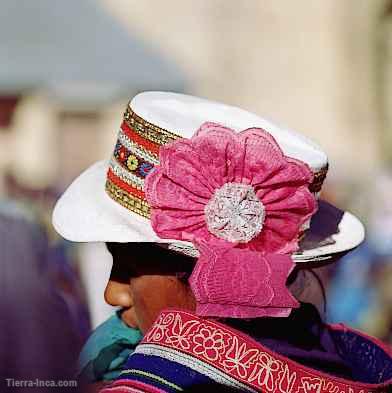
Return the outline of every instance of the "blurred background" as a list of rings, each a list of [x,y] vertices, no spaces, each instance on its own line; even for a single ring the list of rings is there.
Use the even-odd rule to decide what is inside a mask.
[[[148,0],[1,0],[0,9],[0,217],[18,217],[21,222],[34,221],[46,236],[49,280],[68,306],[82,343],[90,330],[114,312],[103,302],[103,292],[112,262],[102,244],[75,245],[58,238],[51,227],[50,214],[56,199],[80,172],[95,161],[110,157],[126,103],[137,93],[144,90],[165,90],[194,94],[245,108],[271,120],[299,131],[316,141],[329,154],[330,168],[323,192],[324,198],[358,215],[367,226],[367,242],[334,266],[321,270],[328,297],[326,317],[328,321],[342,321],[392,343],[392,80],[392,0],[317,0],[313,1],[253,0],[239,3],[233,0],[167,0],[163,2]]]

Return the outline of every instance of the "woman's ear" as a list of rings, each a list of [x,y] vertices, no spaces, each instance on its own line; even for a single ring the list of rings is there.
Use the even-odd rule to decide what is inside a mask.
[[[311,269],[298,269],[293,281],[288,286],[291,292],[296,299],[300,302],[313,304],[318,310],[320,314],[325,316],[326,310],[326,298],[325,289],[320,276]]]
[[[291,293],[298,301],[302,301],[301,296],[305,288],[305,279],[306,281],[304,270],[302,270],[295,268],[291,274],[290,275],[287,281],[287,285]]]

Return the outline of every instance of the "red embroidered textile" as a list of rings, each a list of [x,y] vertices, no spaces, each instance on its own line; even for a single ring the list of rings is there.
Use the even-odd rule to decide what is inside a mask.
[[[165,310],[160,315],[156,322],[130,357],[119,379],[104,389],[101,393],[149,392],[202,391],[238,391],[280,393],[385,393],[392,391],[392,351],[377,340],[341,325],[325,326],[335,338],[337,346],[361,380],[370,382],[360,382],[340,377],[305,366],[273,351],[241,332],[221,323],[201,318],[190,312],[174,310]],[[204,390],[197,390],[201,385]]]
[[[256,342],[252,338],[241,333],[220,323],[201,318],[191,313],[173,310],[162,312],[159,318],[137,349],[141,354],[144,348],[165,347],[188,355],[221,371],[257,391],[288,393],[350,393],[385,392],[392,388],[392,378],[380,383],[362,383],[348,380],[330,375],[304,366],[276,353]],[[374,338],[362,336],[382,349],[387,354],[391,355],[391,350]],[[346,331],[351,330],[341,325],[334,325],[331,329]]]

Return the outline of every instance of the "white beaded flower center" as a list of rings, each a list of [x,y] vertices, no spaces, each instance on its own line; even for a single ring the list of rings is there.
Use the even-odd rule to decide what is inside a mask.
[[[259,234],[262,229],[265,217],[265,208],[261,201],[258,199],[252,186],[239,183],[226,183],[221,188],[217,189],[212,197],[205,207],[205,216],[208,230],[216,236],[231,242],[248,242]]]

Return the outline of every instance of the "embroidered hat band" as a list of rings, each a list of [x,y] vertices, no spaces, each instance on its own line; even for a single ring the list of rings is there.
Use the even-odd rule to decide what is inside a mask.
[[[167,130],[148,122],[134,112],[133,112],[129,104],[124,114],[124,120],[118,134],[118,138],[113,155],[111,159],[107,174],[106,189],[107,194],[114,200],[129,210],[146,218],[150,218],[150,207],[145,197],[144,188],[144,179],[159,162],[159,153],[160,147],[176,140],[183,138],[174,132]],[[310,192],[317,194],[320,192],[328,170],[328,165],[313,173],[313,180],[309,187]]]

